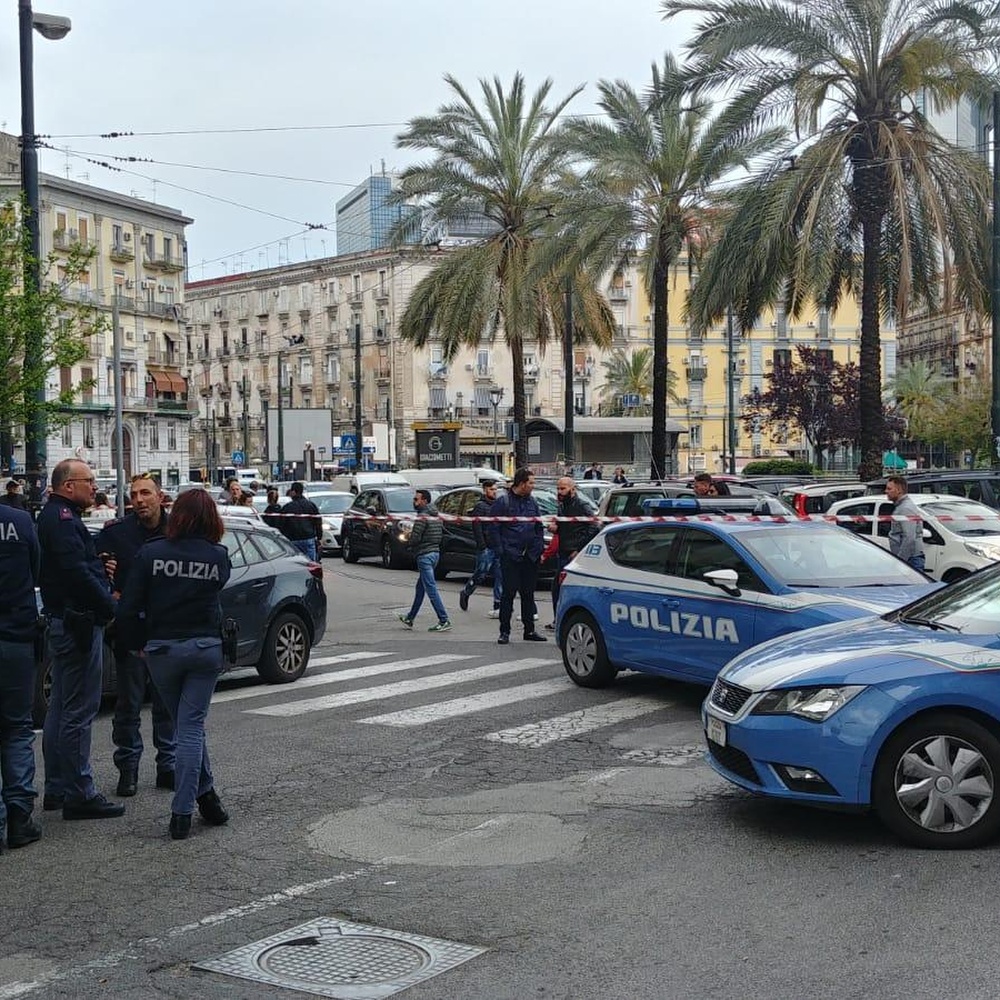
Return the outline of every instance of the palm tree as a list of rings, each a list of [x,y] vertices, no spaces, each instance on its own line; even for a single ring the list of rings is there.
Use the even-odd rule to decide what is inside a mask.
[[[909,307],[921,301],[934,310],[942,294],[947,309],[953,296],[973,309],[985,309],[989,263],[989,178],[983,157],[948,144],[930,125],[922,107],[945,108],[963,99],[984,100],[998,83],[984,68],[994,53],[996,20],[986,0],[758,0],[664,0],[666,17],[692,12],[702,16],[690,45],[689,83],[695,95],[726,90],[734,96],[719,120],[738,135],[765,122],[785,124],[795,134],[769,167],[734,194],[728,223],[701,273],[694,309],[700,324],[714,321],[732,304],[740,309],[743,326],[752,325],[765,305],[783,296],[794,316],[809,301],[833,309],[844,296],[861,293],[860,396],[862,479],[879,475],[884,435],[880,366],[880,314],[904,318]]]
[[[689,103],[681,94],[679,69],[674,58],[667,53],[661,67],[653,65],[650,86],[641,96],[626,82],[600,81],[598,106],[605,112],[606,119],[579,119],[568,122],[561,137],[565,150],[587,163],[582,176],[565,178],[566,214],[571,219],[580,256],[595,273],[622,273],[635,260],[639,262],[643,284],[652,306],[653,328],[651,473],[656,479],[672,471],[668,464],[666,426],[668,390],[668,280],[686,248],[689,258],[697,256],[705,220],[708,187],[772,143],[775,137],[766,129],[750,130],[741,135],[720,128],[709,119],[707,105]]]
[[[890,406],[894,403],[898,412],[906,421],[906,436],[912,440],[930,441],[935,438],[939,419],[950,400],[954,400],[953,385],[952,381],[936,373],[931,365],[921,359],[899,367],[895,375],[889,379],[884,387]]]
[[[550,238],[556,176],[565,169],[566,153],[552,141],[560,115],[581,87],[550,107],[546,103],[552,84],[548,79],[529,98],[521,75],[517,73],[507,91],[499,79],[480,81],[483,107],[451,76],[444,77],[457,99],[440,107],[434,116],[414,118],[397,140],[398,147],[430,151],[433,159],[403,171],[396,201],[424,201],[430,221],[448,223],[480,215],[493,224],[493,232],[476,244],[449,249],[438,266],[415,287],[400,322],[400,336],[422,348],[432,337],[440,340],[445,358],[452,359],[463,346],[475,346],[502,333],[512,357],[514,420],[520,430],[514,451],[518,467],[527,463],[523,345],[532,340],[541,352],[562,331],[565,272],[554,264],[540,265],[539,248]],[[574,340],[609,345],[614,331],[613,313],[586,269],[572,263]],[[398,229],[401,237],[410,224],[404,221]]]
[[[652,350],[648,347],[639,347],[630,354],[622,349],[615,350],[609,358],[601,363],[606,373],[606,382],[598,387],[602,392],[602,397],[609,396],[614,400],[612,407],[615,414],[622,415],[626,409],[618,398],[624,396],[638,396],[641,402],[638,407],[627,408],[631,416],[647,416],[651,411],[649,400],[652,392]],[[668,367],[667,376],[667,395],[673,403],[681,402],[675,391],[677,376]]]

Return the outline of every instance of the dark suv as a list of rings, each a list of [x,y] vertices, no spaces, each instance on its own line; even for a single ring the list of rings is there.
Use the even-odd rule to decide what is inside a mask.
[[[958,496],[978,501],[991,507],[1000,509],[1000,473],[985,470],[961,470],[911,473],[905,476],[909,492]],[[872,494],[881,494],[885,492],[886,478],[883,478],[867,483],[867,493]]]
[[[345,563],[355,563],[362,557],[380,557],[385,568],[403,568],[413,565],[413,559],[406,547],[415,514],[413,504],[414,488],[410,486],[381,486],[363,490],[344,513],[342,523],[341,555]]]

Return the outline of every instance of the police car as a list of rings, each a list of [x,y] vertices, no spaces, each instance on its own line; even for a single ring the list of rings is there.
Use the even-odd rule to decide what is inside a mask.
[[[723,777],[744,788],[770,797],[828,807],[871,809],[903,840],[923,848],[966,848],[984,844],[1000,834],[1000,566],[994,565],[882,617],[816,629],[772,641],[742,654],[722,670],[702,708],[711,764]]]
[[[734,516],[730,519],[715,518],[637,522],[609,526],[580,552],[563,574],[555,625],[566,670],[573,682],[586,687],[606,687],[623,668],[710,685],[723,664],[744,650],[779,635],[826,623],[869,616],[901,605],[939,586],[895,557],[832,524],[771,521]],[[679,499],[647,501],[647,508],[656,514],[697,515],[711,509],[711,501]]]

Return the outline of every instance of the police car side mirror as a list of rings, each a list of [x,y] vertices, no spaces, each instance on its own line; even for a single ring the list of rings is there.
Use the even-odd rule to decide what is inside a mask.
[[[704,578],[708,583],[721,589],[732,596],[736,597],[741,595],[741,591],[738,585],[738,575],[736,571],[731,569],[720,569],[711,571],[704,573]]]

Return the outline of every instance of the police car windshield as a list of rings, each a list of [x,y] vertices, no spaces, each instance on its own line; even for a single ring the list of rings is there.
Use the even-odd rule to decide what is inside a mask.
[[[738,540],[771,574],[787,586],[809,588],[846,588],[879,586],[926,585],[926,578],[881,548],[838,527],[819,524],[800,525],[790,524],[739,532]]]

